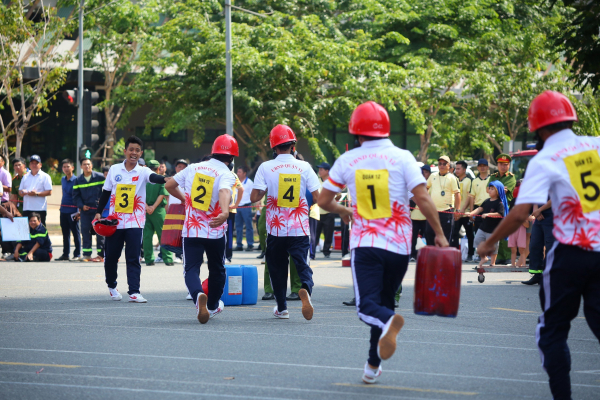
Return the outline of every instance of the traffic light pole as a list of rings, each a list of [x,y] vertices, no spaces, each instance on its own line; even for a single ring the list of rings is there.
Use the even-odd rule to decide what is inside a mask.
[[[232,76],[231,53],[231,0],[225,0],[225,11],[226,33],[226,133],[234,137],[233,128],[233,109],[232,86]]]
[[[77,175],[81,174],[81,166],[79,160],[79,154],[83,140],[83,95],[84,89],[83,58],[83,28],[84,0],[80,0],[79,17],[79,44],[78,48],[79,58],[78,81],[77,106],[78,106],[77,123],[77,144],[75,162],[77,171]]]

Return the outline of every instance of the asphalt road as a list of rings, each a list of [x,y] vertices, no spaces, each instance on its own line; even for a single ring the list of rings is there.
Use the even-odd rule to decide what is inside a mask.
[[[226,307],[223,313],[204,325],[197,323],[193,302],[186,301],[181,264],[170,267],[160,264],[142,269],[142,293],[148,300],[147,304],[110,301],[102,266],[86,263],[0,263],[0,399],[110,399],[123,398],[168,399],[173,398],[312,399],[398,398],[403,399],[551,399],[545,372],[541,367],[534,335],[539,310],[538,287],[527,287],[517,282],[529,276],[523,273],[487,274],[485,283],[479,284],[469,265],[464,266],[460,312],[456,319],[415,315],[412,310],[414,264],[407,274],[399,311],[406,319],[394,357],[383,364],[383,374],[377,385],[365,386],[360,379],[367,355],[369,328],[358,320],[354,309],[340,303],[353,297],[350,268],[342,268],[338,256],[328,260],[320,259],[313,264],[315,283],[313,299],[316,314],[311,322],[302,319],[299,302],[290,302],[290,320],[276,320],[271,314],[274,302],[259,301],[255,306]],[[598,399],[600,391],[600,347],[581,314],[573,322],[569,341],[573,364],[572,378],[574,399]],[[235,253],[234,264],[256,264],[256,253]],[[120,291],[125,294],[125,264],[120,263]]]

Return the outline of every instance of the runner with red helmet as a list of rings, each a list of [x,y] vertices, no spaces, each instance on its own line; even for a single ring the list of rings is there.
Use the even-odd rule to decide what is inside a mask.
[[[124,153],[125,159],[123,163],[113,165],[108,172],[104,183],[97,210],[103,210],[110,199],[109,219],[116,219],[118,223],[112,235],[106,237],[104,266],[106,282],[109,288],[110,295],[113,300],[121,300],[122,296],[117,289],[117,277],[118,261],[124,246],[127,271],[129,302],[144,303],[148,301],[140,294],[140,283],[141,267],[139,258],[141,250],[142,236],[146,215],[146,182],[163,184],[172,178],[166,178],[138,165],[143,149],[143,141],[136,136],[130,136],[126,141]],[[94,229],[104,232],[113,229],[108,227],[101,227],[96,223]],[[102,221],[101,215],[98,211],[95,216],[96,221]]]
[[[408,192],[412,191],[413,199],[435,232],[435,245],[443,247],[448,246],[438,215],[437,210],[426,189],[426,181],[423,177],[414,157],[410,152],[395,147],[389,138],[390,122],[387,111],[380,104],[370,101],[357,107],[350,118],[349,133],[356,135],[356,141],[359,147],[345,153],[335,162],[319,196],[318,205],[326,211],[339,214],[346,223],[353,222],[350,244],[356,307],[360,319],[371,327],[371,333],[369,357],[364,367],[363,382],[374,383],[381,374],[381,361],[390,358],[396,350],[396,337],[404,323],[403,316],[394,313],[395,295],[401,284],[408,265],[411,248],[412,226],[410,216]],[[335,197],[346,185],[352,198],[352,207],[348,208],[336,203]]]
[[[296,136],[292,129],[285,125],[277,125],[270,133],[270,144],[273,151],[274,159],[261,164],[256,174],[250,201],[254,203],[259,202],[268,190],[266,210],[268,236],[265,255],[273,290],[277,303],[272,313],[276,318],[289,319],[289,314],[287,309],[286,296],[289,256],[293,259],[302,284],[298,294],[302,302],[302,313],[305,319],[312,320],[313,310],[311,299],[313,285],[312,271],[309,265],[310,240],[309,209],[306,197],[307,188],[312,195],[314,203],[318,198],[319,182],[316,174],[309,163],[297,159],[295,150]]]
[[[224,264],[225,258],[227,223],[230,202],[235,178],[231,172],[234,157],[239,156],[238,142],[230,135],[220,135],[213,144],[211,158],[207,161],[192,164],[177,174],[165,186],[168,192],[185,204],[186,213],[182,233],[185,283],[196,307],[196,317],[200,323],[205,324],[210,319],[223,311],[224,305],[220,299],[223,293],[226,279],[226,273]],[[203,291],[199,275],[205,250],[208,259],[209,285],[208,296]]]
[[[571,399],[570,370],[571,363],[567,339],[571,322],[578,314],[582,296],[584,300],[584,314],[589,326],[597,338],[600,338],[600,138],[574,135],[571,127],[578,120],[575,109],[569,99],[563,94],[552,91],[546,91],[535,98],[530,105],[528,116],[529,130],[536,134],[538,152],[530,161],[514,207],[486,242],[478,247],[478,251],[483,257],[491,252],[494,242],[516,231],[527,219],[532,205],[545,203],[550,196],[554,218],[553,233],[556,239],[552,247],[546,250],[546,264],[543,272],[540,299],[543,312],[538,321],[536,337],[542,360],[542,364],[549,376],[550,388],[554,399]]]

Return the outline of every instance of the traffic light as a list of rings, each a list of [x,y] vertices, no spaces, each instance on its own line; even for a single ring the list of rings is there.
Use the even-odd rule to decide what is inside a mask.
[[[95,105],[99,99],[99,92],[92,92],[85,90],[83,98],[83,146],[93,147],[100,137],[97,133],[99,126],[98,116],[99,108]]]
[[[78,103],[78,92],[77,88],[72,90],[67,90],[62,92],[62,94],[63,98],[67,101],[69,105],[77,107],[78,106],[77,101]]]
[[[79,160],[88,159],[90,159],[91,160],[93,152],[92,149],[84,145],[82,145],[80,149],[79,156]]]

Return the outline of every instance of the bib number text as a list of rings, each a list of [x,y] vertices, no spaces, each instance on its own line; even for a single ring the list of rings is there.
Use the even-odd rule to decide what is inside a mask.
[[[391,217],[391,210],[389,196],[389,174],[388,170],[356,170],[355,175],[357,203],[357,211],[360,216],[368,220]]]

